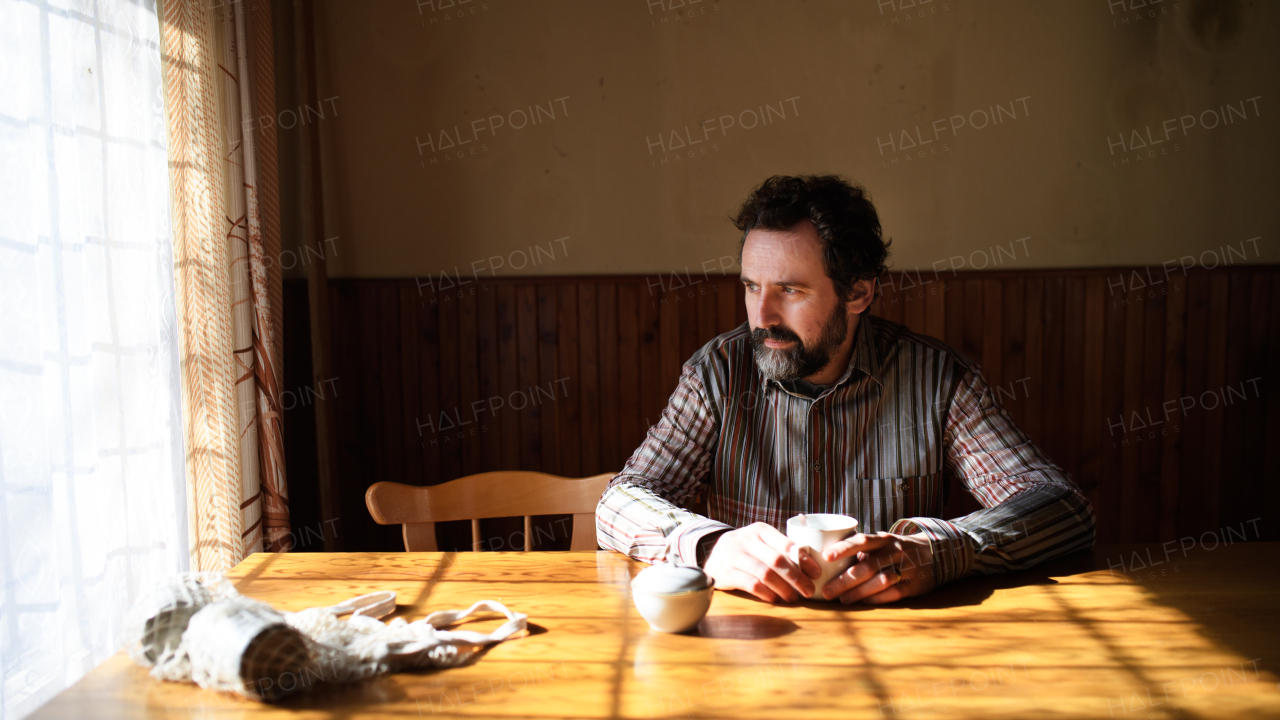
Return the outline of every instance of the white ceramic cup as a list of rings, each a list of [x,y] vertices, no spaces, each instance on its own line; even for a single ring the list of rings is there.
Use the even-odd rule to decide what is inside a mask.
[[[851,566],[856,558],[852,555],[830,562],[823,559],[822,554],[827,548],[857,533],[858,520],[849,516],[834,514],[803,514],[789,519],[787,525],[787,537],[796,543],[790,554],[792,561],[799,565],[799,552],[807,552],[818,564],[822,570],[820,577],[813,580],[815,591],[808,599],[823,600],[822,591],[825,584]]]

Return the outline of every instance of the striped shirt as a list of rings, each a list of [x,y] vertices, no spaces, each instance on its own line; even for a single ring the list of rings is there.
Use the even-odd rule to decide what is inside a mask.
[[[983,378],[980,366],[939,340],[865,313],[857,326],[850,362],[839,380],[811,398],[763,375],[757,368],[747,323],[708,342],[684,364],[680,381],[660,419],[606,490],[596,510],[599,545],[649,563],[670,559],[701,564],[702,549],[727,530],[763,521],[785,532],[785,520],[799,513],[840,513],[858,518],[861,532],[924,533],[931,543],[939,584],[972,575],[1027,568],[1046,559],[1094,545],[1095,525],[1092,507],[1070,476],[1052,461],[1013,422]],[[940,519],[948,477],[960,480],[984,508],[955,520]],[[686,509],[705,498],[707,517]]]

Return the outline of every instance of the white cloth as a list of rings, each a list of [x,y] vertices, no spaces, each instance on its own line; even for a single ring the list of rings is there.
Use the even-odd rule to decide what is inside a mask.
[[[0,0],[0,576],[5,584],[0,599],[0,718],[20,719],[118,650],[123,615],[139,592],[188,567],[185,482],[171,250],[168,173],[158,29],[154,0]]]

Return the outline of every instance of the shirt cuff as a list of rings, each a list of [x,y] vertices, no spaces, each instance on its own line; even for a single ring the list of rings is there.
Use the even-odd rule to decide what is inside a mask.
[[[922,517],[903,518],[894,523],[889,532],[893,534],[904,535],[923,533],[929,539],[936,575],[936,587],[963,577],[969,573],[974,563],[974,549],[969,537],[962,529],[953,523],[938,518]]]
[[[672,561],[671,552],[675,551],[676,559],[685,564],[701,567],[699,560],[699,546],[702,539],[713,533],[719,534],[734,528],[726,524],[706,518],[700,518],[684,522],[674,529],[668,536],[668,561]]]

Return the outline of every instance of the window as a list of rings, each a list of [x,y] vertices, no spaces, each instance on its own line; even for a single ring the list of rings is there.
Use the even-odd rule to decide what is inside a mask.
[[[154,2],[119,0],[63,2],[0,0],[0,579],[0,657],[3,663],[0,718],[23,717],[119,649],[122,616],[138,593],[188,564],[178,349],[171,254],[168,176],[158,24]]]

